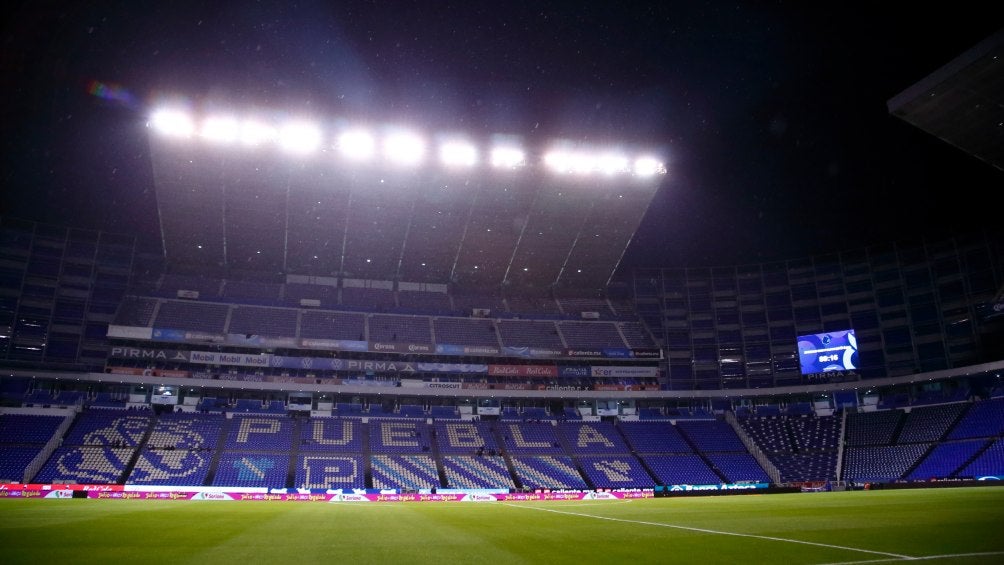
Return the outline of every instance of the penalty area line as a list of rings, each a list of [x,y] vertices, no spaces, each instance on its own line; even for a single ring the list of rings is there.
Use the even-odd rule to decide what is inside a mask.
[[[805,545],[879,555],[894,558],[894,560],[912,560],[917,558],[911,556],[839,545],[830,544],[778,537],[708,529],[657,522],[625,519],[544,508],[507,503],[503,503],[504,506],[527,509],[566,515],[618,522],[669,528],[702,533],[749,538]]]

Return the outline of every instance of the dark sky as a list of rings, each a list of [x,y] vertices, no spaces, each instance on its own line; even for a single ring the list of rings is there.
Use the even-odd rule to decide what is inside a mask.
[[[179,93],[195,98],[218,97],[238,102],[391,122],[403,120],[436,130],[459,129],[477,137],[502,131],[540,140],[561,137],[593,142],[611,140],[666,149],[669,172],[624,260],[626,265],[679,267],[754,263],[862,247],[912,234],[960,229],[991,218],[988,193],[1004,186],[1002,173],[889,114],[885,102],[998,30],[1002,19],[982,2],[955,2],[932,9],[902,2],[360,2],[100,1],[89,2],[26,2],[9,6],[3,27],[3,215],[139,235],[143,242],[157,242],[154,187],[144,125],[148,111],[162,96]],[[89,86],[95,81],[118,87],[98,97]]]

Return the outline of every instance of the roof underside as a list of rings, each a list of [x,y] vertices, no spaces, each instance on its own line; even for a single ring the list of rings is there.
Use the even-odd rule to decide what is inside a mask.
[[[605,289],[662,179],[556,176],[533,169],[463,173],[440,170],[401,171],[359,167],[340,167],[320,159],[299,160],[265,151],[250,152],[150,136],[165,259],[170,263],[253,271],[448,284],[459,287],[511,289]]]
[[[887,102],[890,113],[1004,172],[1004,66],[1004,29],[961,55]]]

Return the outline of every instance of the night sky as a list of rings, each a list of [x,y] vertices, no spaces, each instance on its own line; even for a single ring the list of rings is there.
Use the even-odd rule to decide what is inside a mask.
[[[934,10],[916,3],[742,2],[318,2],[22,2],[8,8],[3,29],[3,215],[86,228],[136,234],[145,248],[158,246],[156,205],[145,123],[150,109],[160,98],[176,94],[336,116],[413,124],[428,131],[461,130],[475,137],[511,132],[536,143],[559,137],[595,143],[613,141],[664,149],[669,171],[625,257],[623,266],[672,267],[733,265],[803,257],[910,237],[964,230],[991,219],[991,192],[1004,186],[1001,172],[887,113],[887,101],[998,30],[1001,21],[979,2],[954,2]]]

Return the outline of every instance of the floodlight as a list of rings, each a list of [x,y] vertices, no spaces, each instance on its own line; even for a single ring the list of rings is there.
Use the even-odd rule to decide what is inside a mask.
[[[564,151],[552,151],[544,155],[544,162],[546,166],[554,172],[559,173],[565,173],[569,172],[573,169],[574,163],[572,154]]]
[[[660,174],[665,173],[665,168],[663,164],[655,158],[646,156],[637,158],[634,164],[634,174],[641,177],[648,177]]]
[[[240,133],[240,127],[236,119],[230,118],[209,118],[204,121],[200,132],[202,137],[209,140],[218,142],[229,143],[236,141]]]
[[[157,111],[152,115],[150,123],[155,129],[166,135],[174,137],[189,137],[193,134],[195,127],[191,117],[186,113],[176,110],[163,109]]]
[[[421,162],[425,153],[425,145],[422,139],[415,134],[404,132],[390,134],[384,141],[384,146],[385,157],[389,160],[399,164],[408,165],[414,165]]]
[[[364,160],[372,157],[375,150],[375,140],[371,134],[363,130],[349,130],[341,134],[338,139],[338,150],[344,155],[354,160]]]
[[[475,165],[478,159],[477,151],[476,147],[467,142],[461,141],[451,141],[443,143],[440,147],[440,158],[443,164],[447,166],[468,167]]]
[[[492,149],[491,156],[491,162],[492,166],[502,168],[515,168],[525,164],[525,155],[522,149],[514,146],[498,146]]]
[[[588,174],[594,171],[596,164],[594,156],[583,152],[574,152],[569,155],[569,161],[572,172],[580,174]]]
[[[599,156],[597,162],[597,167],[600,172],[609,176],[620,173],[628,172],[630,169],[629,159],[624,155],[616,153],[607,153]]]
[[[311,152],[317,148],[320,144],[321,138],[321,133],[319,129],[312,124],[301,122],[295,122],[284,125],[279,132],[279,142],[281,147],[286,150],[293,153],[303,154]]]
[[[275,129],[263,123],[252,120],[244,122],[241,126],[239,139],[243,144],[251,146],[256,146],[275,139],[277,135]]]

